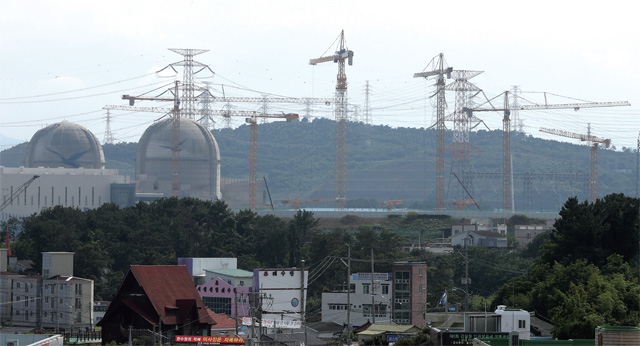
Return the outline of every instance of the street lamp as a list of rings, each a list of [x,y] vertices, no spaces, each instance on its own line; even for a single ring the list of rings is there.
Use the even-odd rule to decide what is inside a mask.
[[[467,312],[468,304],[468,296],[469,296],[466,290],[462,289],[461,288],[453,287],[453,291],[459,290],[465,293],[465,307],[464,312]]]

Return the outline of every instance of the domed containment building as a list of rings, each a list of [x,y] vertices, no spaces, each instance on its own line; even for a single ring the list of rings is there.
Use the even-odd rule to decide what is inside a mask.
[[[95,135],[85,128],[79,125],[65,121],[50,125],[37,131],[28,144],[25,159],[25,166],[32,168],[42,167],[49,168],[72,168],[105,169],[105,160],[102,148]]]
[[[194,121],[183,117],[180,121],[180,167],[179,174],[180,190],[179,197],[192,197],[207,200],[214,200],[221,199],[220,184],[220,157],[218,145],[214,137],[205,127]],[[156,122],[145,131],[138,143],[136,155],[136,170],[137,192],[162,194],[167,197],[172,197],[172,160],[173,126],[171,118]]]

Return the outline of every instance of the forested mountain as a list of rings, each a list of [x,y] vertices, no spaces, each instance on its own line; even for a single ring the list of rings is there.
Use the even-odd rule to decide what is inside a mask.
[[[362,123],[348,123],[348,168],[347,189],[350,206],[378,205],[385,200],[403,200],[403,207],[431,209],[435,206],[435,157],[436,133],[434,129],[394,128],[387,126],[369,126]],[[275,122],[258,125],[257,177],[266,176],[274,200],[300,198],[333,198],[334,121],[327,119],[303,120],[294,122]],[[587,146],[536,138],[520,133],[512,133],[511,145],[514,179],[514,199],[516,210],[559,210],[568,197],[577,196],[580,201],[589,197],[589,177],[590,154]],[[452,160],[450,145],[452,141],[451,131],[446,132],[445,143],[449,144],[445,159],[445,202],[452,207],[453,202],[469,198],[451,172],[456,172],[483,209],[501,208],[502,184],[502,134],[500,130],[488,131],[481,130],[470,134],[471,152],[470,159],[463,170],[459,161]],[[598,196],[617,192],[635,196],[636,158],[634,150],[623,147],[623,151],[600,149],[598,155]],[[234,129],[217,129],[212,131],[220,148],[222,177],[247,178],[249,174],[249,127],[244,125]],[[114,145],[103,145],[107,168],[118,168],[124,174],[134,175],[135,143],[121,143]],[[2,165],[20,166],[26,145],[22,144],[1,153]]]

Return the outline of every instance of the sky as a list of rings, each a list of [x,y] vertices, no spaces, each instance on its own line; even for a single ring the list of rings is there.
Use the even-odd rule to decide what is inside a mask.
[[[640,6],[632,1],[434,1],[253,1],[166,1],[162,0],[146,1],[0,1],[0,149],[7,149],[14,142],[1,136],[26,141],[40,128],[64,120],[84,125],[103,142],[106,126],[105,105],[125,105],[121,94],[156,96],[177,77],[155,73],[169,64],[183,60],[167,48],[185,48],[209,50],[193,58],[216,72],[198,74],[197,83],[208,82],[215,96],[240,96],[333,97],[338,65],[331,62],[310,66],[308,60],[335,52],[336,39],[344,29],[347,47],[354,52],[353,66],[346,66],[349,102],[363,108],[366,80],[370,86],[369,97],[373,124],[397,127],[428,127],[433,124],[434,81],[413,77],[414,73],[423,71],[434,57],[443,52],[447,64],[455,69],[485,71],[471,80],[490,99],[517,85],[525,102],[543,103],[545,94],[549,103],[628,101],[631,107],[528,111],[519,112],[524,131],[534,136],[559,140],[566,140],[539,132],[540,126],[585,134],[590,123],[592,135],[610,139],[617,149],[635,147],[640,129],[640,49],[638,11]],[[111,130],[117,141],[137,142],[145,129],[163,114],[111,111]],[[477,114],[491,130],[502,129],[501,112]],[[269,104],[269,113],[297,112],[304,116],[304,105]],[[317,104],[313,117],[332,117],[332,108]],[[234,104],[238,110],[258,110],[259,104]],[[166,103],[144,101],[137,106],[172,106]],[[243,119],[233,118],[233,126],[240,126]],[[221,119],[215,119],[217,129],[223,126]],[[453,102],[453,93],[447,93],[447,100]],[[223,104],[213,104],[212,109],[221,109]],[[500,97],[493,105],[502,106]]]

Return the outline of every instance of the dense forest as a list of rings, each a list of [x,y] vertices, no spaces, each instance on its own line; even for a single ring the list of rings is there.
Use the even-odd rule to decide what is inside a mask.
[[[75,275],[95,280],[95,300],[110,300],[131,264],[177,264],[177,257],[237,257],[239,269],[299,266],[303,258],[310,273],[307,307],[309,319],[319,318],[321,293],[342,286],[348,271],[344,264],[349,244],[353,258],[351,272],[370,272],[370,252],[375,253],[375,272],[389,272],[394,261],[425,261],[428,267],[428,309],[442,309],[437,301],[444,291],[449,291],[449,304],[460,308],[465,300],[464,291],[454,289],[465,275],[465,256],[469,259],[471,310],[493,309],[500,304],[536,311],[551,318],[555,324],[553,335],[560,338],[592,337],[596,324],[636,325],[640,322],[639,243],[639,200],[619,194],[611,194],[591,204],[571,198],[566,201],[555,224],[555,230],[537,237],[526,249],[506,249],[468,248],[468,254],[458,247],[450,254],[437,255],[421,250],[401,252],[403,242],[417,238],[430,242],[450,230],[451,224],[466,221],[443,217],[410,213],[405,216],[394,215],[380,219],[364,219],[351,215],[335,219],[318,219],[310,212],[302,210],[286,220],[269,214],[262,216],[248,210],[233,212],[223,201],[210,202],[187,198],[169,198],[121,209],[113,204],[106,204],[97,209],[85,211],[57,206],[21,220],[13,219],[3,223],[2,228],[10,233],[15,254],[21,259],[32,259],[40,271],[42,251],[75,251]],[[537,222],[520,214],[507,220],[510,231],[517,224]]]
[[[393,128],[386,126],[372,126],[353,122],[348,125],[348,169],[347,186],[349,206],[357,207],[380,206],[380,202],[387,200],[402,200],[404,208],[431,209],[435,208],[435,129]],[[258,131],[257,174],[266,178],[275,201],[302,198],[328,199],[333,197],[334,148],[333,135],[335,124],[333,120],[319,118],[312,121],[278,122],[259,124]],[[514,177],[514,203],[517,211],[535,210],[558,211],[567,199],[576,195],[581,202],[589,197],[589,150],[583,145],[540,139],[521,133],[513,132],[511,142]],[[468,164],[463,169],[460,162],[452,161],[450,149],[445,154],[445,203],[453,209],[453,202],[468,198],[452,173],[457,172],[460,178],[464,173],[470,191],[482,209],[488,210],[501,208],[502,132],[481,130],[470,133],[471,152]],[[598,160],[598,187],[599,197],[616,192],[635,197],[636,181],[636,156],[633,148],[599,149]],[[220,148],[221,158],[221,175],[225,178],[247,178],[249,174],[249,127],[244,125],[234,129],[217,129],[212,131]],[[134,175],[136,143],[120,143],[111,145],[103,145],[107,168],[118,168],[122,174]],[[2,152],[0,164],[7,166],[22,166],[26,144],[22,144]],[[445,143],[452,143],[451,131],[446,131]]]

